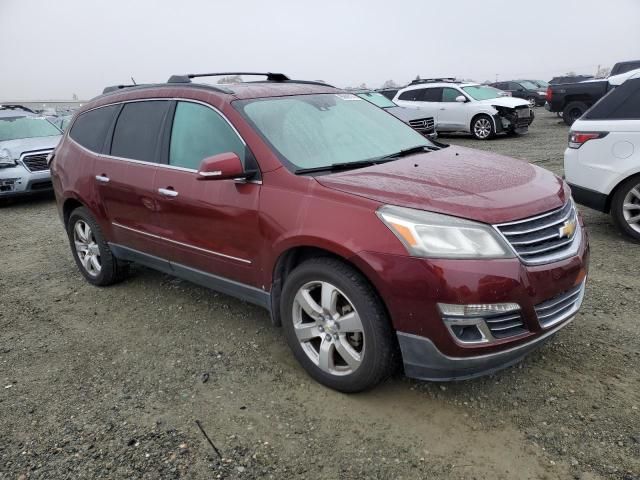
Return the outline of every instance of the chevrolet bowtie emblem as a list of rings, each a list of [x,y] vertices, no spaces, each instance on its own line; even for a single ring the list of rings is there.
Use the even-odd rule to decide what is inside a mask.
[[[559,228],[559,234],[560,238],[571,238],[573,235],[576,229],[576,221],[574,220],[570,220],[566,222]]]

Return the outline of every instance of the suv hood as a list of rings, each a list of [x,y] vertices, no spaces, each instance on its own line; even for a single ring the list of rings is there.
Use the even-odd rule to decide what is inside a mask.
[[[0,141],[0,150],[4,150],[8,151],[12,159],[17,160],[23,153],[33,151],[50,149],[54,149],[61,139],[61,135],[56,136],[40,137],[20,139],[4,141]]]
[[[475,103],[486,105],[496,105],[504,107],[513,108],[524,106],[529,106],[529,102],[523,99],[518,98],[514,97],[497,97],[497,98],[475,101]]]
[[[316,180],[325,187],[360,196],[382,203],[436,212],[493,224],[522,219],[561,207],[569,197],[569,191],[562,180],[551,172],[523,161],[479,150],[452,146],[438,151],[422,153],[383,164],[340,173],[317,176]]]

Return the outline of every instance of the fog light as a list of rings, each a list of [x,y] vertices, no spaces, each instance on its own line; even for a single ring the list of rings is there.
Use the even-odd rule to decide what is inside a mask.
[[[515,303],[478,304],[466,304],[468,305],[438,303],[438,306],[442,315],[454,317],[477,317],[487,315],[495,315],[519,310],[520,306]]]
[[[449,325],[452,332],[459,340],[463,342],[474,343],[482,341],[484,338],[483,334],[479,330],[477,325]]]

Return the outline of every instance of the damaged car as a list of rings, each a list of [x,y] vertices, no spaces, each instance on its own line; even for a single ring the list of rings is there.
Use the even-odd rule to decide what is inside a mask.
[[[505,96],[503,92],[495,88],[480,84],[438,79],[415,81],[410,85],[398,91],[393,101],[400,106],[419,109],[429,116],[433,116],[437,125],[437,132],[462,132],[471,133],[477,140],[487,140],[500,133],[513,134],[525,134],[534,119],[534,113],[527,100]]]
[[[359,97],[381,108],[410,126],[419,133],[428,138],[433,139],[437,138],[435,119],[431,116],[427,116],[419,109],[403,107],[397,105],[381,93],[369,90],[351,92]]]
[[[27,108],[15,105],[9,106],[0,106],[0,201],[13,197],[26,195],[53,190],[48,163],[48,156],[59,142],[62,132],[48,120],[35,114]]]

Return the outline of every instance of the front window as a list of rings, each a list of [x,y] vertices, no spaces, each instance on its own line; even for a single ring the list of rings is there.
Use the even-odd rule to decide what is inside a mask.
[[[522,86],[526,89],[529,90],[537,90],[541,88],[536,84],[530,81],[523,81],[519,83]]]
[[[462,90],[474,99],[479,101],[497,98],[503,96],[503,92],[502,91],[492,87],[481,85],[470,86],[462,87]]]
[[[387,108],[396,107],[397,105],[383,95],[379,93],[375,92],[364,92],[356,94],[361,98],[368,101],[381,108]]]
[[[545,81],[541,80],[536,80],[535,82],[540,88],[544,88],[546,89],[549,85],[549,83]]]
[[[234,106],[254,125],[259,132],[273,147],[284,161],[295,169],[322,168],[338,163],[342,164],[376,159],[418,146],[433,146],[428,140],[398,119],[357,96],[350,94],[315,94],[272,98],[251,99],[234,102]]]
[[[61,131],[47,120],[43,118],[35,117],[18,116],[16,117],[8,117],[0,118],[0,141],[4,141],[28,138],[55,136],[61,135]]]

